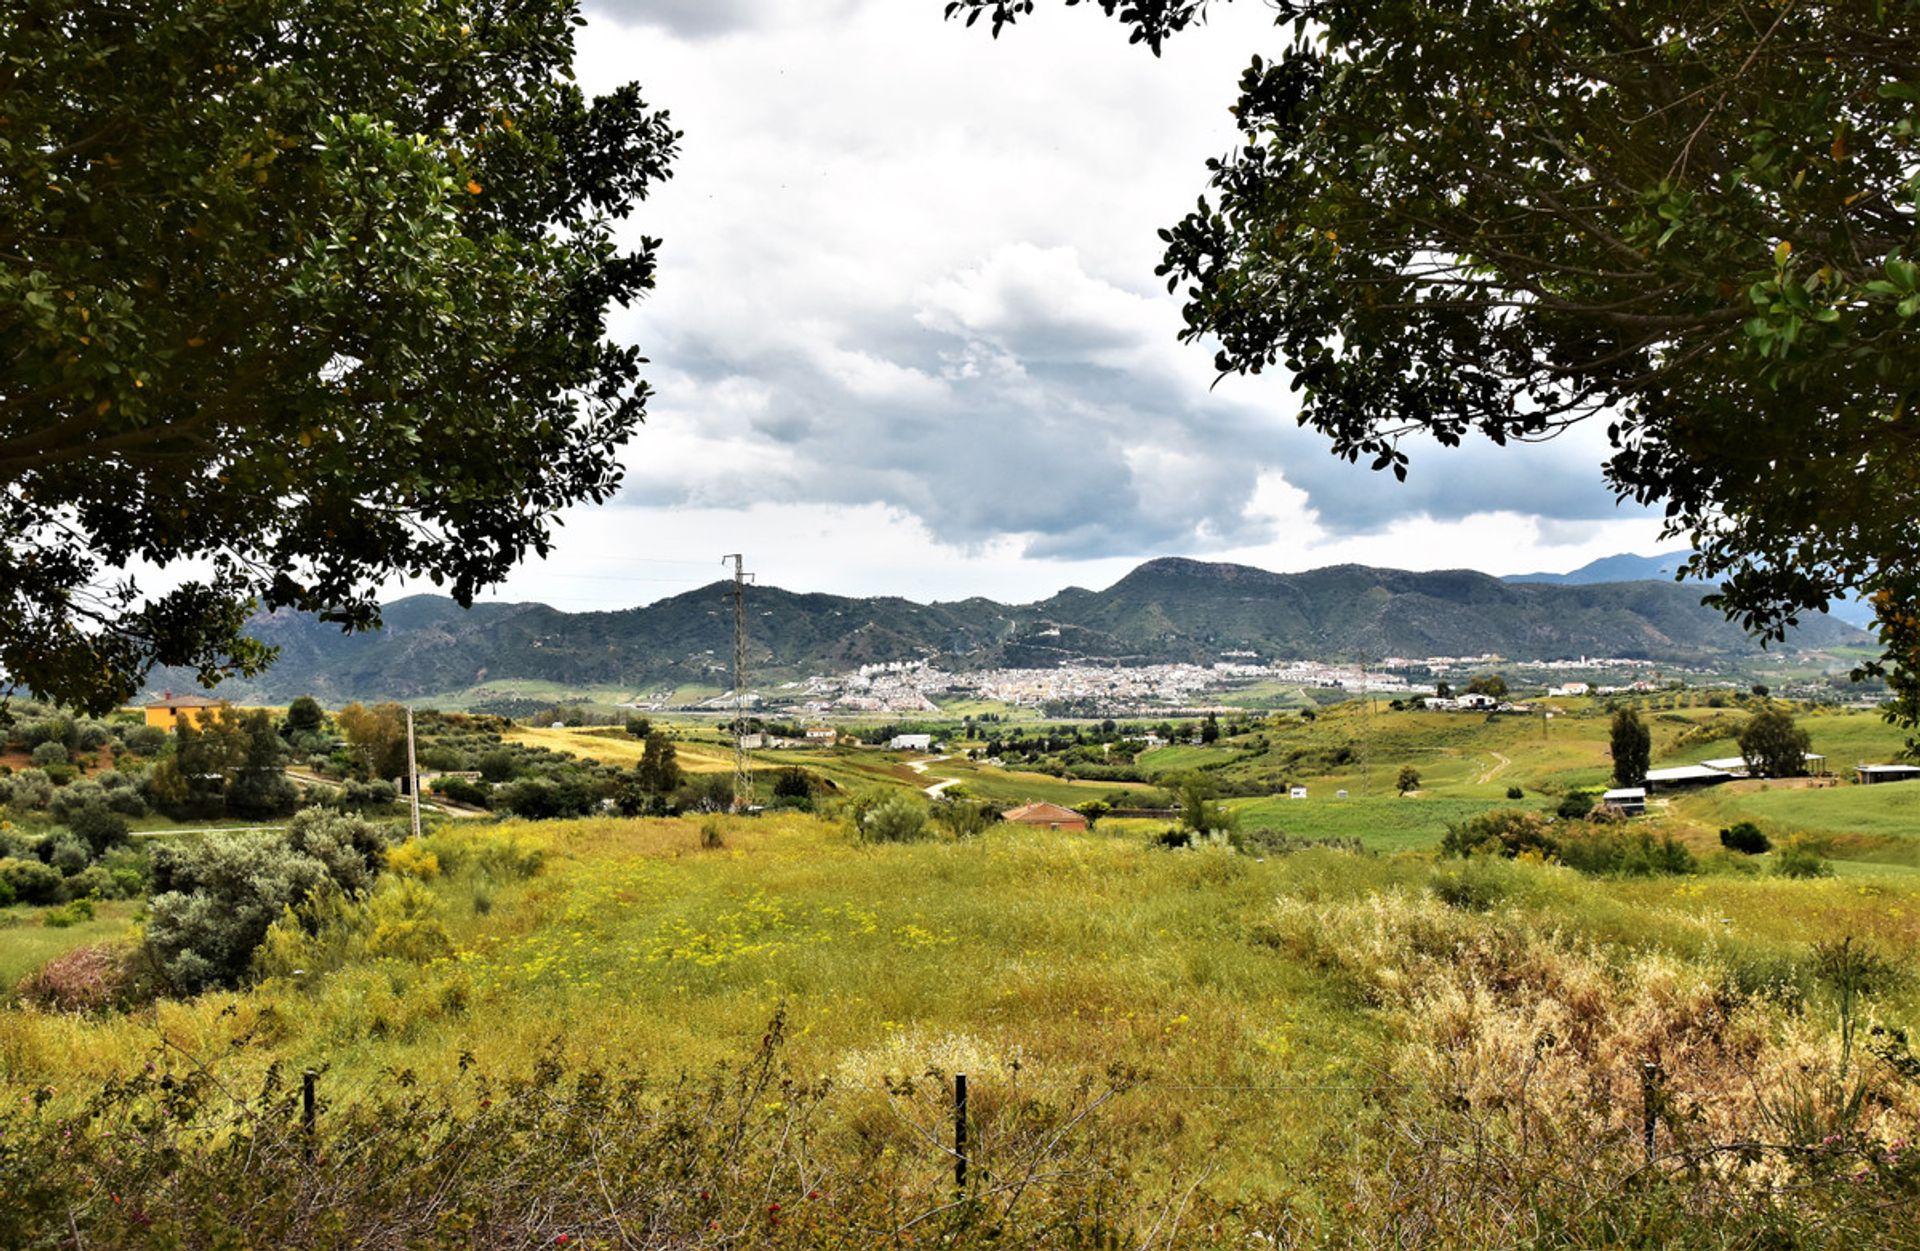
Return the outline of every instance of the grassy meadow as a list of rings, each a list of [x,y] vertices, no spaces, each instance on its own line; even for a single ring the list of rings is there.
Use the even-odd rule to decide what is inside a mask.
[[[1604,780],[1606,718],[1571,706],[1552,721],[1371,712],[1359,704],[1261,723],[1216,745],[1167,747],[1156,778],[1192,771],[1308,786],[1309,799],[1239,794],[1222,801],[1240,826],[1361,847],[1252,854],[1158,846],[1165,822],[1107,819],[1087,835],[998,826],[977,837],[874,845],[856,840],[826,797],[820,813],[462,822],[395,849],[373,894],[283,919],[260,950],[248,986],[81,1015],[17,1003],[0,1011],[0,1107],[48,1103],[6,1132],[62,1156],[52,1116],[77,1115],[93,1091],[142,1091],[146,1073],[197,1075],[201,1100],[245,1097],[284,1109],[287,1074],[317,1069],[327,1126],[372,1145],[399,1141],[370,1126],[436,1112],[427,1136],[490,1133],[495,1081],[522,1081],[514,1107],[564,1119],[607,1080],[633,1093],[631,1153],[619,1167],[651,1178],[689,1133],[731,1168],[738,1207],[657,1246],[983,1246],[997,1227],[1028,1246],[1834,1247],[1907,1245],[1920,1171],[1901,1143],[1920,1138],[1920,1066],[1905,1042],[1920,1025],[1920,787],[1745,783],[1676,796],[1627,830],[1677,838],[1699,856],[1697,871],[1673,876],[1591,876],[1538,857],[1447,859],[1435,851],[1449,826],[1499,808],[1549,809],[1567,789]],[[797,764],[850,795],[874,786],[918,791],[943,780],[995,802],[1099,799],[1117,786],[863,748],[757,753],[762,771]],[[137,938],[140,908],[119,903],[66,930],[41,926],[39,909],[0,909],[0,986],[67,950]],[[517,1242],[635,1245],[609,1196],[624,1177],[608,1162],[563,1212],[512,1211]],[[1699,708],[1652,712],[1656,763],[1728,754],[1736,715]],[[1799,835],[1840,871],[1803,881],[1774,872],[1778,857],[1723,854],[1716,831],[1745,818],[1782,843]],[[974,1158],[1000,1217],[952,1202],[950,1078],[969,1075]],[[1899,735],[1869,717],[1834,713],[1802,721],[1836,765],[1893,754]],[[576,1177],[586,1128],[534,1119],[498,1151]],[[260,1148],[317,1213],[341,1206],[300,1180],[311,1171],[276,1111]],[[620,734],[530,730],[526,741],[624,765],[640,745]],[[438,1230],[414,1196],[350,1204],[395,1228]],[[826,1190],[850,1205],[811,1224],[768,1216]],[[686,733],[678,747],[688,768],[731,765],[723,743]],[[430,1189],[471,1183],[432,1172],[439,1154],[381,1165]],[[666,1181],[632,1199],[669,1225],[684,1218]],[[704,1082],[714,1091],[691,1127],[667,1113]],[[1391,789],[1402,762],[1422,774],[1411,796]],[[1642,1143],[1647,1107],[1657,1109],[1654,1163]],[[179,1223],[207,1205],[175,1191]],[[529,1104],[542,1082],[575,1094]],[[513,1187],[488,1199],[496,1228]],[[739,1117],[721,1132],[722,1087]]]
[[[1209,1203],[1276,1205],[1305,1219],[1380,1168],[1438,1167],[1393,1127],[1407,1116],[1445,1122],[1462,1102],[1488,1118],[1533,1117],[1535,1134],[1633,1137],[1641,1057],[1654,1056],[1690,1112],[1673,1134],[1779,1132],[1758,1090],[1792,1064],[1837,1064],[1839,1004],[1818,941],[1854,936],[1889,970],[1920,956],[1920,901],[1901,874],[1798,881],[1730,872],[1686,879],[1595,879],[1550,864],[1436,862],[1430,854],[1308,852],[1259,860],[1225,851],[1164,851],[1131,832],[1066,835],[1001,827],[978,839],[868,847],[823,817],[784,813],[756,818],[599,819],[443,829],[404,852],[360,914],[270,937],[256,986],[97,1017],[17,1007],[0,1013],[0,1087],[16,1095],[44,1085],[73,1096],[158,1063],[204,1065],[232,1089],[256,1087],[270,1070],[319,1069],[333,1105],[381,1097],[399,1072],[428,1089],[459,1090],[467,1064],[514,1073],[556,1056],[563,1065],[668,1075],[737,1061],[780,1016],[789,1072],[816,1095],[822,1168],[847,1168],[880,1140],[915,1186],[936,1187],[949,1158],[938,1145],[943,1074],[968,1072],[985,1126],[1003,1109],[1097,1095],[1097,1135],[1141,1195],[1190,1188]],[[1884,1027],[1920,1026],[1920,986],[1888,974],[1872,985],[1865,1009]],[[1893,1136],[1920,1111],[1913,1093],[1895,1082],[1860,1131]],[[1394,800],[1347,810],[1384,821]],[[445,942],[382,941],[399,930]],[[128,924],[115,912],[85,937]],[[1615,1090],[1614,1104],[1591,1105],[1594,1088]]]

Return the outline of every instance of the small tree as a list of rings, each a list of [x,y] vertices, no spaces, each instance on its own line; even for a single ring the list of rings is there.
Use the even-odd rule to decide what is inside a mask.
[[[1210,780],[1199,774],[1188,774],[1179,782],[1176,789],[1181,824],[1185,829],[1197,833],[1232,830],[1234,824],[1233,816],[1214,800],[1215,790]]]
[[[634,716],[628,718],[625,728],[627,733],[632,737],[643,741],[649,738],[652,732],[652,727],[650,719],[644,717]]]
[[[1737,739],[1750,772],[1766,777],[1788,777],[1806,774],[1806,755],[1810,747],[1810,738],[1807,732],[1797,727],[1791,714],[1784,709],[1770,708],[1751,717]]]
[[[1771,849],[1770,841],[1757,825],[1750,821],[1742,821],[1719,831],[1719,840],[1723,847],[1746,855],[1760,855]]]
[[[324,725],[325,713],[318,701],[309,695],[303,695],[294,699],[289,705],[286,720],[287,729],[293,734],[307,734],[318,733]]]
[[[778,771],[774,777],[772,792],[775,799],[802,800],[810,798],[812,794],[812,786],[806,770],[796,767],[791,767]]]
[[[1418,790],[1421,783],[1421,777],[1417,769],[1410,765],[1404,765],[1400,768],[1397,780],[1397,790],[1403,795]]]
[[[637,783],[646,793],[658,795],[671,794],[681,786],[682,771],[677,762],[675,747],[663,732],[653,731],[647,736],[642,758],[635,770]]]
[[[1221,732],[1217,717],[1210,712],[1203,720],[1200,730],[1201,742],[1206,745],[1211,745],[1219,739]]]
[[[1509,692],[1509,686],[1503,675],[1495,673],[1477,675],[1470,680],[1467,689],[1468,693],[1485,695],[1498,700],[1507,699]]]
[[[1619,787],[1638,787],[1644,785],[1650,767],[1651,734],[1637,712],[1624,707],[1613,715],[1610,738],[1614,780]]]

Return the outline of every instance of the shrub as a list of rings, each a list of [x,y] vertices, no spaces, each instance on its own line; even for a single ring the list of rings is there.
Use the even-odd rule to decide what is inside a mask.
[[[124,741],[129,751],[137,756],[152,757],[159,755],[165,748],[168,736],[165,731],[157,727],[143,725],[129,730],[125,736]]]
[[[440,863],[436,854],[424,848],[421,842],[414,840],[409,841],[391,849],[386,854],[385,864],[389,871],[402,876],[423,880],[429,880],[440,875]]]
[[[1786,841],[1780,848],[1774,862],[1774,871],[1780,876],[1797,879],[1809,879],[1833,876],[1834,871],[1815,845],[1802,838],[1796,837]]]
[[[482,809],[491,807],[493,790],[486,782],[477,783],[462,777],[442,777],[435,780],[432,785],[433,791],[451,802]]]
[[[1555,810],[1555,815],[1563,819],[1572,820],[1585,819],[1592,811],[1595,805],[1597,796],[1594,792],[1585,790],[1575,790],[1567,793],[1560,801]]]
[[[509,749],[502,747],[484,753],[477,761],[476,767],[486,782],[497,784],[513,779],[517,771],[514,755]]]
[[[1522,800],[1525,796],[1524,790],[1520,787],[1516,785],[1510,786],[1506,789],[1505,796],[1508,800]]]
[[[48,848],[47,863],[64,875],[70,877],[87,867],[93,858],[86,844],[71,835],[60,835],[53,840]]]
[[[932,811],[933,819],[949,836],[958,839],[976,837],[982,834],[1000,819],[995,805],[982,801],[960,798],[944,800],[934,805]]]
[[[850,807],[849,816],[853,831],[860,840],[868,842],[908,842],[925,837],[927,830],[927,808],[916,794],[882,788],[873,788],[857,796]]]
[[[701,848],[707,851],[724,849],[725,844],[719,820],[711,818],[701,823]]]
[[[1549,833],[1545,819],[1540,814],[1519,810],[1499,810],[1478,815],[1465,822],[1450,825],[1442,841],[1442,854],[1453,856],[1467,856],[1477,854],[1497,854],[1510,859],[1530,850],[1549,857],[1557,851],[1557,844]]]
[[[82,1013],[101,1012],[124,1002],[134,982],[130,968],[130,953],[126,948],[108,944],[89,944],[75,948],[56,957],[20,982],[15,992],[28,1002],[47,1010]]]
[[[17,772],[0,783],[0,801],[19,811],[46,810],[54,794],[54,787],[46,771],[37,769],[28,769]]]
[[[1597,875],[1646,876],[1685,875],[1697,872],[1699,865],[1689,849],[1666,834],[1656,835],[1643,829],[1626,832],[1592,826],[1571,832],[1559,841],[1559,857],[1563,863],[1582,872]]]
[[[1722,846],[1730,850],[1749,855],[1763,854],[1771,849],[1771,842],[1755,823],[1749,821],[1742,821],[1719,831],[1719,840]]]
[[[61,906],[50,910],[42,918],[42,925],[52,928],[67,928],[79,923],[95,919],[96,914],[93,902],[85,898],[76,898]]]
[[[386,841],[383,830],[360,818],[311,808],[298,814],[284,835],[217,836],[186,848],[163,847],[154,856],[155,895],[146,934],[147,947],[165,981],[177,991],[192,994],[212,987],[239,985],[269,928],[287,911],[327,892],[364,893],[375,879]]]
[[[263,769],[242,771],[227,791],[226,806],[230,815],[244,819],[261,820],[288,816],[299,807],[300,795],[293,782],[278,769]]]
[[[1429,888],[1434,896],[1451,908],[1473,912],[1487,912],[1507,896],[1508,890],[1504,876],[1495,872],[1491,861],[1484,858],[1474,858],[1461,865],[1437,869],[1429,882]]]
[[[94,857],[101,855],[111,848],[125,843],[129,836],[129,825],[126,817],[113,810],[102,800],[89,803],[70,818],[69,825],[74,835],[85,842]]]
[[[70,763],[70,756],[65,744],[53,741],[47,741],[41,743],[31,751],[31,760],[36,767],[49,768]]]
[[[37,860],[10,858],[0,858],[0,880],[7,884],[17,902],[26,904],[47,905],[60,903],[67,897],[65,880],[58,870]]]
[[[382,780],[347,782],[327,800],[328,804],[344,812],[365,813],[387,811],[398,802],[399,793],[392,783]]]
[[[796,767],[790,767],[781,770],[775,774],[772,789],[772,793],[775,799],[810,799],[812,795],[812,786],[806,770]]]

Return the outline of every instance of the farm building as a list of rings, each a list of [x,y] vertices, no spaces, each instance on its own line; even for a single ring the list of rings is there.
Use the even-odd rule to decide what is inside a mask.
[[[1085,832],[1088,827],[1086,819],[1083,815],[1071,809],[1043,801],[1029,804],[1001,813],[1001,819],[1008,823],[1041,826],[1054,830]]]
[[[1862,784],[1875,784],[1906,781],[1920,780],[1920,766],[1895,764],[1856,765],[1857,780]]]
[[[932,734],[896,734],[889,740],[888,750],[910,750],[929,751],[932,746]]]
[[[1647,809],[1647,790],[1643,787],[1619,788],[1604,792],[1601,797],[1602,806],[1614,809],[1626,816],[1640,816],[1645,814]]]
[[[146,725],[172,732],[185,720],[198,727],[207,723],[224,701],[196,695],[175,696],[170,690],[147,703],[143,708]]]
[[[1753,771],[1743,756],[1713,759],[1701,762],[1705,767],[1724,771],[1739,777],[1752,776]],[[1806,771],[1809,775],[1824,776],[1826,756],[1809,752],[1805,754]]]
[[[1687,765],[1651,770],[1645,777],[1646,788],[1650,791],[1669,790],[1718,784],[1734,780],[1736,775],[1728,771],[1704,765]]]

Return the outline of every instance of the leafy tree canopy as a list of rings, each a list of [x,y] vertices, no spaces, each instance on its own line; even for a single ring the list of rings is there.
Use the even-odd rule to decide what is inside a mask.
[[[128,698],[154,663],[194,667],[204,681],[263,668],[271,652],[240,632],[254,607],[310,609],[351,630],[377,625],[376,588],[398,574],[429,578],[465,604],[530,550],[545,554],[556,510],[609,497],[620,479],[617,449],[640,420],[647,395],[637,350],[607,340],[607,311],[653,285],[656,240],[623,250],[614,227],[667,171],[679,137],[632,85],[590,102],[573,82],[575,0],[16,0],[0,30],[0,666],[30,692],[96,710]],[[122,572],[136,562],[185,574],[174,589],[145,595]]]
[[[1751,772],[1764,777],[1791,777],[1804,775],[1807,770],[1806,754],[1810,748],[1810,734],[1797,726],[1791,713],[1775,707],[1754,715],[1739,734],[1737,741]]]
[[[1613,715],[1610,728],[1610,751],[1613,761],[1613,775],[1616,785],[1623,787],[1644,786],[1650,768],[1652,741],[1650,731],[1637,712],[1631,709],[1621,709]]]
[[[1239,83],[1240,148],[1210,163],[1211,194],[1164,236],[1163,277],[1186,297],[1185,339],[1214,341],[1222,374],[1285,368],[1301,398],[1300,421],[1328,435],[1335,453],[1405,477],[1411,434],[1452,446],[1477,433],[1499,444],[1544,439],[1581,420],[1605,420],[1613,447],[1605,472],[1621,497],[1664,507],[1668,529],[1696,545],[1688,573],[1723,581],[1714,603],[1766,638],[1852,587],[1874,597],[1894,689],[1909,723],[1920,712],[1920,550],[1910,540],[1920,504],[1912,410],[1920,383],[1920,147],[1920,0],[1820,0],[1759,6],[1726,0],[1477,0],[1267,0],[1291,31],[1277,60],[1255,59]],[[1097,3],[1152,48],[1206,16],[1209,0],[1064,0]],[[1033,11],[1036,0],[953,0],[946,13],[1002,27]]]

